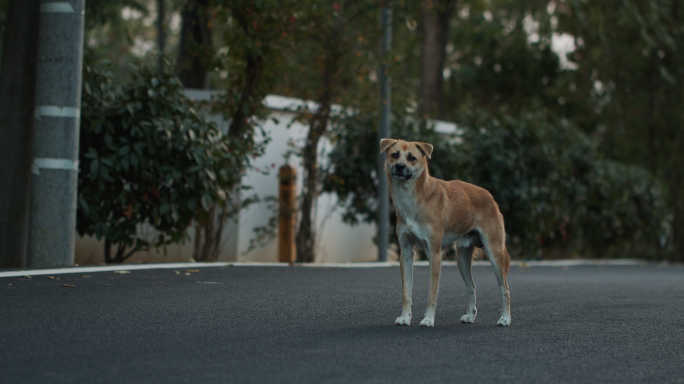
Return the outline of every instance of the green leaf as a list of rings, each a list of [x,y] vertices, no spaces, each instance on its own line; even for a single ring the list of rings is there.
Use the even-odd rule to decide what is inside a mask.
[[[208,211],[210,206],[211,200],[209,196],[208,195],[204,195],[201,199],[201,204],[204,210],[207,211]]]
[[[95,176],[97,173],[99,165],[99,161],[96,159],[92,161],[90,165],[90,172],[91,178]]]

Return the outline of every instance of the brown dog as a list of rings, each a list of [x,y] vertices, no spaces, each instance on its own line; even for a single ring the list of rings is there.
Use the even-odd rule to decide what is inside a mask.
[[[494,199],[487,190],[459,180],[446,181],[431,177],[428,171],[428,161],[434,148],[431,144],[383,138],[380,143],[380,153],[386,152],[385,170],[397,216],[397,234],[401,249],[400,261],[402,280],[402,314],[394,323],[398,325],[410,325],[411,318],[413,250],[414,246],[423,247],[430,262],[430,288],[425,316],[419,325],[429,327],[434,326],[434,322],[441,266],[441,248],[457,241],[457,260],[460,272],[466,285],[468,300],[467,313],[460,320],[465,323],[473,323],[477,312],[476,308],[475,285],[471,274],[472,256],[475,247],[483,248],[491,262],[500,287],[502,302],[498,325],[508,326],[510,322],[510,303],[509,290],[506,280],[510,260],[505,244],[504,220]]]

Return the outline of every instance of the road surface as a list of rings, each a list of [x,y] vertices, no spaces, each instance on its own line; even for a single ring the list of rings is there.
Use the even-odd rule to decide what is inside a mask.
[[[500,301],[492,267],[474,266],[478,314],[474,325],[458,322],[466,310],[465,287],[456,266],[443,267],[435,328],[419,328],[427,299],[428,267],[415,267],[412,327],[394,326],[394,321],[401,311],[400,275],[398,267],[370,268],[236,267],[167,270],[144,270],[121,274],[110,272],[45,276],[0,278],[0,383],[425,383],[429,382],[586,383],[684,383],[684,268],[680,265],[646,265],[642,266],[512,267],[508,279],[511,291],[512,326],[496,326]]]

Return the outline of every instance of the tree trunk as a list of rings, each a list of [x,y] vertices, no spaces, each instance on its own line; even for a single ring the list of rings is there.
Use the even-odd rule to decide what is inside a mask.
[[[209,209],[207,220],[202,223],[198,223],[202,231],[196,232],[198,236],[195,240],[196,241],[193,258],[197,261],[217,261],[218,253],[213,251],[215,250],[217,238],[221,238],[221,233],[215,230],[216,214],[218,208],[217,204],[212,204]]]
[[[324,70],[324,89],[321,95],[318,108],[312,117],[306,143],[302,155],[304,174],[300,226],[296,236],[297,262],[313,262],[315,258],[315,233],[313,213],[313,205],[317,196],[318,179],[317,174],[317,146],[326,129],[330,113],[330,106],[332,98],[332,75],[335,71],[334,66],[338,60],[332,59],[326,66]]]
[[[252,113],[250,106],[254,104],[252,99],[259,84],[264,65],[262,56],[253,56],[249,55],[247,58],[247,65],[245,69],[245,80],[236,111],[232,119],[231,125],[229,129],[228,136],[232,138],[241,138],[245,128],[246,120]]]
[[[304,185],[303,184],[300,226],[296,237],[297,259],[298,262],[314,262],[314,257],[315,236],[314,219],[312,216],[313,206],[317,193],[317,146],[322,134],[319,123],[323,118],[314,117],[307,136],[306,144],[303,151]]]
[[[106,264],[121,264],[135,253],[140,250],[145,251],[149,251],[150,247],[149,243],[145,242],[141,248],[134,247],[126,254],[126,247],[125,243],[121,242],[118,243],[116,253],[113,257],[111,253],[112,243],[111,239],[106,237],[104,244],[104,255]]]
[[[684,211],[681,200],[678,195],[681,195],[681,190],[672,191],[671,187],[671,194],[674,194],[675,198],[669,198],[673,208],[672,237],[672,244],[673,246],[671,259],[675,261],[684,262]]]
[[[182,11],[182,22],[178,58],[179,78],[186,88],[206,89],[210,86],[207,71],[201,57],[206,54],[206,50],[211,48],[211,35],[209,7],[209,0],[188,0]],[[215,232],[216,213],[218,208],[216,204],[212,204],[208,212],[208,216],[204,222],[198,222],[193,253],[193,258],[198,261],[215,261],[218,257],[218,252],[212,251],[218,248],[214,242],[220,241],[221,234]]]
[[[422,42],[421,65],[419,96],[421,100],[420,112],[424,117],[437,118],[442,111],[443,81],[443,75],[446,45],[448,40],[448,29],[450,18],[457,0],[435,0],[423,2],[421,12],[421,24]]]
[[[179,71],[178,76],[185,88],[193,88],[204,89],[208,88],[208,78],[206,69],[202,62],[203,51],[211,47],[211,40],[210,17],[208,8],[209,0],[189,0],[184,7],[182,11],[182,25],[179,45],[178,62]]]
[[[30,172],[32,161],[32,150],[38,39],[39,1],[10,0],[8,4],[0,74],[0,142],[0,268],[21,268],[26,266],[26,259],[30,194],[29,189]]]
[[[166,40],[166,28],[165,23],[166,11],[166,0],[157,0],[157,41],[159,54],[158,63],[158,71],[161,73],[164,69],[164,60]]]
[[[669,170],[665,172],[666,176],[666,182],[668,186],[668,198],[670,206],[673,211],[672,230],[672,242],[673,248],[670,258],[675,261],[684,262],[684,193],[682,189],[684,182],[684,173],[681,165],[684,158],[681,149],[684,144],[684,134],[680,128],[674,130],[672,137],[672,143],[668,152],[671,154],[663,162]]]

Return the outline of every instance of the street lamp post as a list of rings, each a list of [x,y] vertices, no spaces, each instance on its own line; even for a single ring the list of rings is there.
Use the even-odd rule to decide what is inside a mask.
[[[390,116],[391,100],[389,68],[389,54],[391,43],[391,10],[386,6],[381,9],[381,19],[382,27],[384,32],[381,47],[380,92],[380,107],[381,117],[378,132],[378,149],[380,139],[389,138]],[[379,201],[378,218],[378,261],[386,261],[387,257],[389,230],[389,191],[384,169],[385,155],[381,153],[378,157],[378,167],[377,169],[379,182],[378,197]]]

